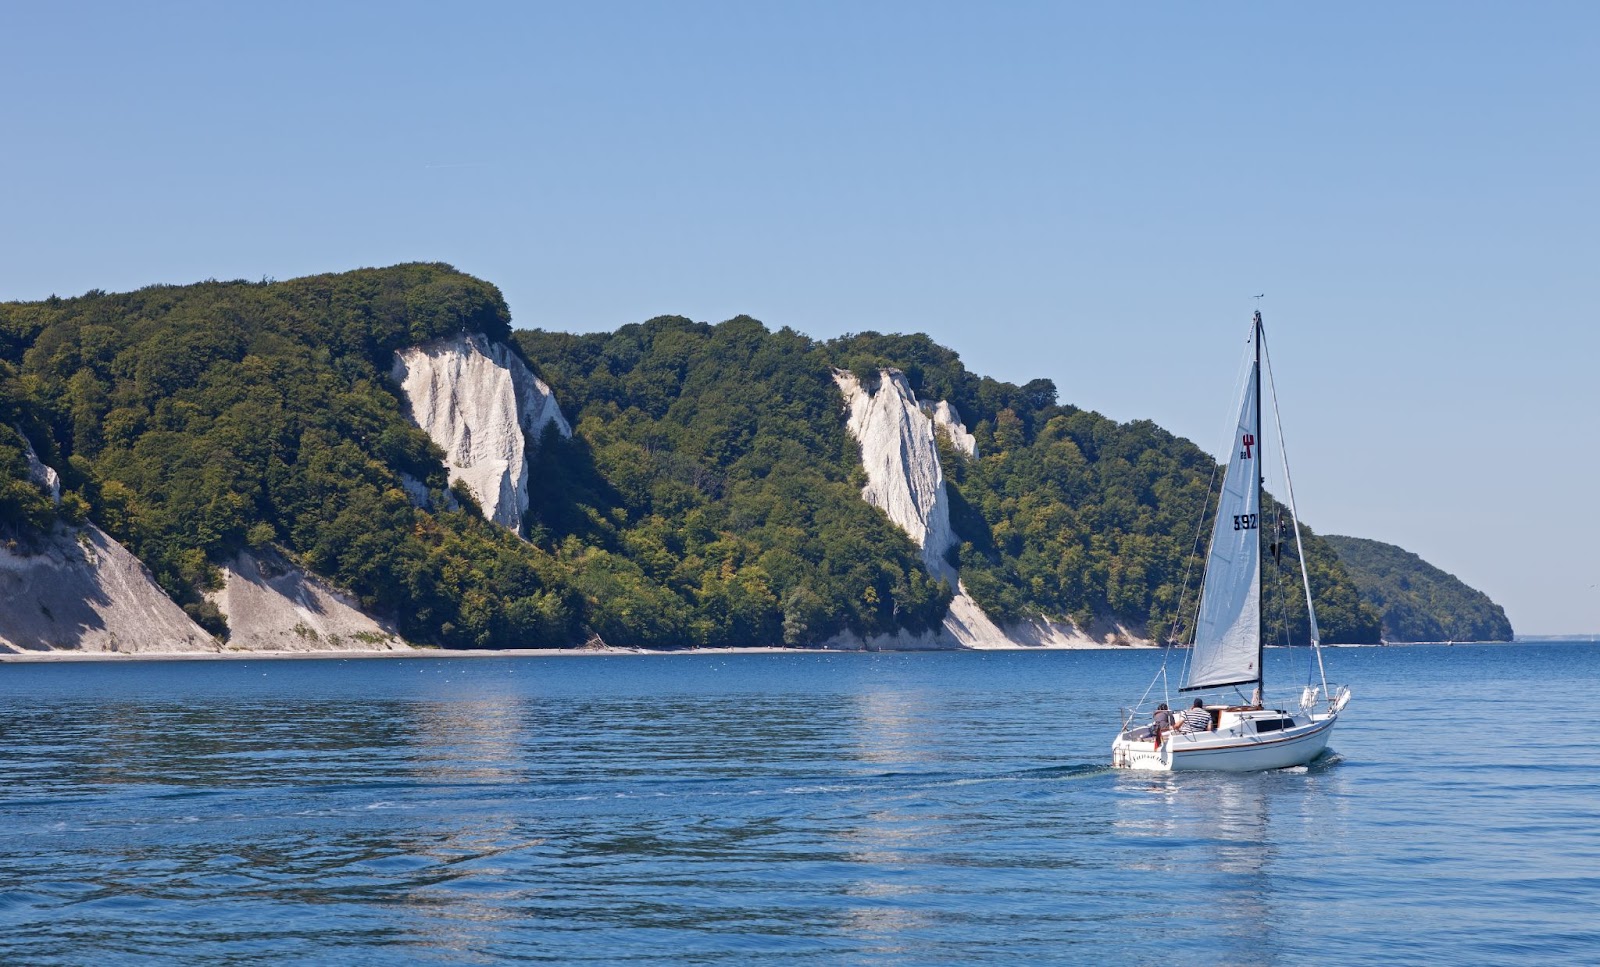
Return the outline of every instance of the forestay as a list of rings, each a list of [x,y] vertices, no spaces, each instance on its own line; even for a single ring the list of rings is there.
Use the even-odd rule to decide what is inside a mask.
[[[1260,678],[1260,571],[1259,526],[1260,521],[1259,358],[1253,365],[1246,385],[1214,526],[1188,676],[1184,691],[1257,682]]]

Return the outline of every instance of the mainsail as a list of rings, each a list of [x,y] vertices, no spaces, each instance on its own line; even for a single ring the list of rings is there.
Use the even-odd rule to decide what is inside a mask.
[[[1185,691],[1260,681],[1260,468],[1259,425],[1260,360],[1259,349],[1247,381],[1214,526]],[[1255,329],[1252,337],[1259,347],[1260,329]]]

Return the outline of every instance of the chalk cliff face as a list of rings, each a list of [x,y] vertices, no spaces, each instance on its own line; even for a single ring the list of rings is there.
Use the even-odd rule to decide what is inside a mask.
[[[207,596],[227,617],[230,633],[227,643],[228,650],[263,650],[297,652],[345,649],[374,650],[409,650],[393,628],[363,613],[356,601],[306,572],[274,551],[242,551],[222,567],[224,582],[222,589]]]
[[[836,371],[835,379],[849,407],[848,430],[861,443],[863,464],[869,477],[862,498],[883,511],[922,548],[924,564],[933,575],[952,577],[942,554],[957,542],[950,525],[948,499],[938,458],[933,425],[917,404],[915,395],[900,370],[883,370],[877,393],[868,394],[853,374]]]
[[[56,527],[36,549],[0,547],[0,651],[149,652],[217,652],[221,646],[183,612],[154,581],[148,569],[119,543],[92,525],[79,528]]]
[[[214,652],[220,647],[214,638],[197,625],[155,582],[147,568],[119,543],[92,524],[77,529],[58,525],[35,544],[10,542],[0,545],[0,652],[71,651],[94,653],[135,652]],[[41,463],[26,436],[30,480],[60,505],[60,478],[55,470]]]
[[[975,436],[967,430],[956,408],[947,401],[940,401],[931,408],[931,417],[934,425],[947,435],[954,447],[970,459],[976,458],[977,453]]]
[[[935,432],[945,433],[959,452],[976,457],[976,441],[948,401],[921,405],[900,370],[882,370],[878,391],[869,395],[852,373],[835,371],[835,379],[849,408],[848,429],[861,445],[868,482],[862,497],[883,511],[922,546],[924,563],[931,575],[948,580],[956,591],[939,633],[915,636],[905,632],[864,641],[847,634],[830,643],[834,646],[888,648],[1080,647],[1114,642],[1145,643],[1125,627],[1103,621],[1086,630],[1072,624],[1039,618],[1000,627],[987,615],[961,584],[957,571],[944,557],[946,551],[959,543],[949,521],[949,500],[935,444]]]
[[[528,452],[551,423],[566,437],[572,433],[547,385],[505,346],[476,334],[444,338],[397,353],[392,374],[410,405],[413,419],[445,452],[451,481],[465,481],[489,519],[519,533],[528,505]]]
[[[837,370],[834,377],[849,408],[848,429],[860,443],[868,481],[862,497],[883,511],[922,547],[923,563],[932,576],[948,580],[956,591],[940,633],[918,639],[903,633],[890,639],[864,643],[878,647],[997,647],[1015,644],[964,590],[955,569],[945,558],[945,552],[959,543],[949,520],[949,501],[935,442],[936,419],[962,452],[971,452],[960,441],[972,439],[953,408],[944,401],[933,407],[934,417],[925,414],[901,371],[888,368],[880,373],[879,390],[869,394],[853,374]]]

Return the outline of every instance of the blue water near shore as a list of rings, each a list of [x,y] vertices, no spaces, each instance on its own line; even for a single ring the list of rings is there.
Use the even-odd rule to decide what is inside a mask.
[[[583,962],[909,964],[985,963],[1536,964],[1600,962],[1600,793],[1587,718],[1600,688],[1600,645],[1575,644],[1330,650],[1329,673],[1356,693],[1325,758],[1309,767],[1261,775],[1135,774],[1107,768],[1118,707],[1139,696],[1160,658],[1155,652],[751,655],[0,665],[0,963],[402,963]],[[1306,674],[1304,652],[1269,651],[1268,671],[1289,700]]]

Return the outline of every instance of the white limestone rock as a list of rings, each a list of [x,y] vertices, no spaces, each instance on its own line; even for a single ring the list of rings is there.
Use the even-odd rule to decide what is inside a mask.
[[[958,580],[953,598],[943,624],[946,635],[956,644],[962,647],[975,648],[1014,647],[1017,643],[1007,632],[994,622],[970,596],[962,583]]]
[[[1098,619],[1085,630],[1070,622],[1050,620],[1043,617],[1006,625],[1004,630],[1007,638],[1018,645],[1047,648],[1155,647],[1157,643],[1144,637],[1141,630],[1113,621]]]
[[[224,582],[222,589],[207,596],[227,618],[230,631],[227,650],[306,652],[329,650],[410,650],[393,626],[363,612],[354,598],[338,591],[273,551],[243,551],[222,567]]]
[[[945,559],[945,552],[960,542],[949,522],[949,500],[934,440],[935,431],[947,433],[957,449],[974,459],[977,445],[955,409],[945,400],[931,406],[920,405],[900,370],[882,370],[878,391],[869,394],[851,372],[835,371],[834,376],[849,408],[848,429],[861,445],[868,482],[862,497],[883,511],[922,547],[923,563],[931,575],[949,581],[955,592],[940,630],[916,635],[903,630],[866,639],[847,632],[828,641],[824,647],[873,650],[904,650],[954,648],[1012,648],[1022,646],[1064,648],[1103,647],[1115,644],[1150,644],[1122,626],[1095,627],[1086,632],[1069,623],[1039,619],[1001,626],[988,616],[966,590],[956,569]]]
[[[510,349],[480,334],[462,335],[437,340],[396,353],[392,374],[410,405],[412,418],[444,451],[451,481],[465,481],[489,519],[519,533],[528,505],[528,447],[536,446],[546,426],[553,423],[565,437],[572,432],[548,386],[535,376]]]
[[[935,421],[966,434],[953,408],[943,401],[933,408],[934,418],[924,413],[902,372],[895,369],[882,370],[877,393],[868,394],[853,374],[836,370],[834,377],[849,407],[848,429],[860,443],[868,481],[862,497],[883,511],[921,546],[923,563],[932,576],[948,580],[956,592],[940,633],[919,638],[902,633],[892,638],[861,643],[867,647],[1005,647],[1013,644],[968,594],[944,554],[959,543],[949,520],[949,501],[935,442]]]
[[[148,569],[119,543],[93,525],[73,529],[59,525],[33,549],[9,542],[0,546],[0,652],[175,653],[217,652],[220,643],[196,624],[155,582]]]
[[[935,426],[947,435],[955,449],[971,460],[977,457],[976,438],[965,426],[956,408],[947,401],[940,401],[931,408],[931,417]]]
[[[853,374],[837,370],[834,377],[849,407],[848,429],[861,445],[863,463],[868,479],[862,498],[882,510],[922,548],[924,564],[932,575],[953,578],[953,572],[942,555],[957,542],[949,522],[949,507],[931,421],[919,408],[915,395],[900,370],[888,369],[881,372],[878,391],[869,395]]]
[[[430,495],[426,484],[411,474],[402,472],[400,475],[402,486],[409,500],[414,507],[427,508],[430,504]]]

